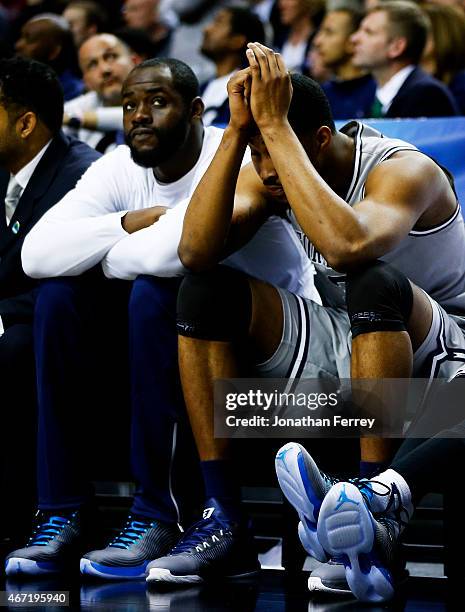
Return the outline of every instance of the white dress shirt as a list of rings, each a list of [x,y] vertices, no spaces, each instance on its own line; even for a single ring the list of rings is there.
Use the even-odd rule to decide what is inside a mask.
[[[20,185],[21,191],[19,195],[19,199],[26,188],[28,183],[45,152],[49,146],[51,141],[50,140],[37,154],[31,161],[27,164],[15,175],[10,175],[10,180],[7,191],[8,193],[10,186],[11,182],[14,181]],[[9,218],[7,215],[6,219],[7,225],[10,223],[11,217]]]
[[[381,87],[376,90],[376,96],[382,105],[382,110],[384,116],[386,114],[393,100],[408,77],[415,68],[415,65],[409,65],[399,71]]]

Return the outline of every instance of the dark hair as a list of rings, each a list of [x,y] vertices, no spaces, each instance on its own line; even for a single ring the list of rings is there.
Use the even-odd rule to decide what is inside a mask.
[[[391,35],[398,37],[405,37],[407,44],[403,56],[416,65],[420,62],[426,43],[430,27],[430,23],[428,18],[418,5],[408,0],[388,0],[379,4],[368,11],[369,14],[377,11],[381,11],[387,14],[389,22],[389,27]]]
[[[142,62],[135,67],[132,72],[146,68],[168,67],[171,72],[173,85],[175,89],[181,96],[186,105],[190,104],[194,98],[200,95],[199,82],[196,76],[192,70],[187,64],[180,60],[171,58],[153,58]]]
[[[265,43],[265,33],[263,24],[257,15],[247,8],[242,6],[231,5],[223,7],[230,15],[231,34],[244,35],[245,41],[242,51],[246,50],[248,42],[256,42]]]
[[[54,135],[60,130],[62,124],[64,108],[63,91],[56,74],[52,68],[42,63],[33,60],[17,57],[0,60],[0,102],[8,112],[12,110],[34,112],[38,118]]]
[[[327,10],[327,14],[335,12],[342,12],[348,15],[349,19],[349,33],[351,34],[355,32],[359,27],[365,15],[365,13],[362,8],[347,0],[338,0],[330,4],[332,7]]]
[[[156,55],[156,44],[151,39],[148,33],[144,30],[126,27],[122,27],[114,31],[113,34],[127,45],[132,52],[145,59],[152,58]]]
[[[298,134],[311,132],[315,132],[323,125],[329,127],[334,134],[335,132],[335,126],[330,106],[327,97],[318,83],[312,79],[299,73],[291,73],[291,79],[293,92],[288,115],[288,120],[294,131]]]
[[[86,26],[96,25],[97,32],[105,31],[107,28],[108,17],[106,12],[98,3],[91,0],[73,0],[67,4],[66,8],[70,8],[70,7],[82,9],[85,14]]]
[[[27,23],[43,21],[48,23],[47,31],[42,32],[42,36],[47,37],[58,47],[59,46],[60,50],[56,58],[47,62],[60,76],[65,70],[69,70],[76,76],[80,75],[77,56],[77,51],[74,44],[74,40],[68,24],[63,16],[52,13],[41,13],[31,18]]]

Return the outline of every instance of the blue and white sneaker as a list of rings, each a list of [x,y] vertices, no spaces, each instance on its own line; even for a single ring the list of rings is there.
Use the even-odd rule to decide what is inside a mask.
[[[367,602],[382,602],[391,599],[394,594],[393,578],[391,572],[397,540],[402,527],[394,518],[383,518],[375,519],[358,487],[348,482],[341,482],[334,485],[327,494],[321,506],[317,530],[319,542],[329,555],[341,557],[344,563],[347,582],[352,592],[359,600]]]
[[[60,573],[72,569],[73,563],[77,567],[77,563],[82,551],[82,517],[79,510],[59,515],[39,510],[36,515],[33,533],[25,547],[15,550],[8,555],[5,561],[5,572],[7,576],[24,575],[40,575]]]
[[[328,556],[319,542],[317,534],[317,524],[321,505],[325,496],[338,479],[329,476],[319,470],[317,465],[304,447],[297,443],[292,442],[283,446],[276,455],[275,466],[279,484],[285,496],[294,507],[299,515],[300,521],[298,528],[299,537],[304,548],[311,556],[322,562],[328,561]]]
[[[80,562],[80,570],[82,574],[95,576],[111,580],[140,579],[145,577],[147,567],[149,562],[165,554],[170,550],[180,537],[180,529],[175,525],[168,524],[138,516],[129,515],[126,524],[120,533],[104,549],[91,551],[84,555]]]
[[[208,500],[201,519],[186,531],[178,543],[167,556],[152,561],[147,568],[147,582],[188,584],[199,583],[213,579],[230,579],[251,578],[258,574],[260,567],[250,532],[245,528],[236,523],[231,522],[227,517],[218,501],[212,498]]]

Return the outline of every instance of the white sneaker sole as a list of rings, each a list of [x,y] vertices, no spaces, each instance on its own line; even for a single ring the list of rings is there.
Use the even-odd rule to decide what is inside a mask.
[[[326,562],[328,557],[317,536],[317,522],[320,509],[321,501],[311,494],[312,489],[306,473],[303,457],[304,449],[298,443],[288,443],[278,451],[275,462],[277,476],[282,492],[298,513],[300,520],[298,528],[298,535],[305,550],[313,557],[322,562]],[[314,468],[318,470],[315,463]],[[309,461],[313,462],[310,456]]]
[[[352,593],[348,588],[344,589],[341,589],[330,587],[324,584],[319,577],[314,577],[310,576],[308,580],[308,588],[310,592],[321,592],[334,594],[339,595],[347,595]]]
[[[183,584],[189,584],[202,583],[206,581],[206,579],[198,575],[173,575],[170,570],[165,568],[151,568],[148,572],[146,579],[147,582],[159,582]],[[260,570],[249,572],[238,574],[222,576],[222,579],[238,581],[243,580],[255,580],[260,574]],[[212,577],[212,581],[216,579]]]
[[[369,602],[383,602],[392,598],[394,590],[389,572],[383,568],[378,567],[373,553],[375,533],[371,515],[366,506],[360,491],[353,485],[349,483],[339,483],[334,485],[325,498],[321,507],[317,529],[319,541],[329,555],[336,556],[346,555],[348,561],[345,565],[346,578],[351,591],[359,600]],[[341,501],[341,496],[345,493],[346,501]]]
[[[22,575],[50,575],[59,573],[58,570],[51,570],[39,567],[36,561],[34,561],[29,559],[12,557],[6,561],[5,568],[5,573],[7,576]]]
[[[197,575],[184,575],[186,576],[173,575],[170,570],[163,568],[151,568],[146,578],[146,582],[159,582],[181,584],[194,584],[203,582],[203,578]]]

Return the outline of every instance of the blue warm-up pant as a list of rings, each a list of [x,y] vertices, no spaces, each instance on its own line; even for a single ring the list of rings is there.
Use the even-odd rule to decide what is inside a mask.
[[[191,518],[194,506],[202,496],[198,459],[183,401],[177,362],[177,339],[175,321],[178,279],[141,276],[132,283],[106,279],[95,270],[82,276],[51,279],[41,283],[36,303],[34,330],[39,416],[38,439],[38,489],[39,507],[44,510],[76,507],[87,503],[92,495],[91,481],[99,470],[99,464],[118,457],[128,445],[129,437],[132,472],[137,486],[132,512],[162,521],[179,523]],[[95,436],[96,422],[103,423],[103,432]]]

